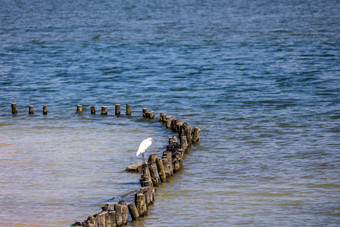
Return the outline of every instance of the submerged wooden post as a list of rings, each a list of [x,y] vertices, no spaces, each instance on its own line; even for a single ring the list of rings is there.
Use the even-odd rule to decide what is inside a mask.
[[[143,117],[147,117],[147,108],[143,108],[142,110],[143,112]]]
[[[200,129],[198,127],[194,127],[192,130],[192,143],[197,143],[199,140],[200,133]]]
[[[43,105],[43,115],[47,115],[47,111],[48,113],[47,109],[47,105]]]
[[[106,106],[102,106],[101,113],[101,115],[108,115],[108,107]]]
[[[158,169],[158,170],[161,180],[162,183],[166,182],[166,174],[165,172],[163,163],[161,159],[157,158],[156,161]]]
[[[121,104],[115,104],[115,114],[116,116],[120,116],[121,110]]]
[[[29,109],[28,114],[33,115],[34,113],[34,109],[33,105],[29,105]]]
[[[17,114],[17,104],[15,103],[11,103],[11,106],[12,114]]]
[[[78,114],[82,113],[82,105],[77,105],[77,108],[76,113],[78,113]]]
[[[129,116],[131,115],[132,109],[132,105],[130,104],[126,104],[126,115]]]
[[[129,204],[128,205],[129,212],[133,220],[136,220],[139,216],[139,214],[135,203],[133,202]]]
[[[94,115],[96,114],[96,107],[95,106],[91,106],[91,114]]]

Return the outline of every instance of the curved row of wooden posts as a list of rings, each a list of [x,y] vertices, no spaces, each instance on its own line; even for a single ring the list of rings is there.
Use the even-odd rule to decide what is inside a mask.
[[[148,162],[140,162],[127,167],[126,171],[138,172],[142,173],[140,180],[141,189],[133,192],[134,196],[133,201],[128,204],[126,201],[122,200],[113,205],[106,205],[102,207],[102,211],[89,217],[85,220],[81,222],[77,222],[71,225],[75,227],[110,227],[126,225],[131,220],[136,220],[147,215],[150,205],[154,203],[156,188],[162,183],[166,183],[167,179],[182,168],[182,163],[185,152],[190,148],[192,144],[196,144],[199,140],[200,130],[198,127],[190,128],[189,124],[184,122],[180,119],[176,119],[163,113],[160,113],[159,121],[174,132],[178,134],[178,138],[175,136],[169,138],[169,145],[166,146],[166,150],[162,154],[162,158],[158,158],[155,154],[149,156]],[[155,115],[154,111],[147,111],[147,108],[143,108],[143,118],[155,119]],[[120,115],[120,104],[115,104],[115,115]],[[128,104],[126,110],[127,115],[131,115],[131,105]],[[108,110],[104,106],[104,110]]]
[[[159,121],[179,136],[173,136],[169,138],[169,143],[163,153],[161,158],[154,154],[149,156],[148,162],[140,162],[127,167],[127,171],[142,173],[140,180],[141,189],[126,194],[122,197],[126,198],[128,194],[133,193],[132,200],[128,205],[126,201],[122,200],[115,204],[107,204],[102,207],[102,211],[90,216],[85,220],[81,222],[76,222],[70,227],[110,227],[126,225],[129,221],[138,219],[147,215],[150,205],[154,203],[156,189],[160,184],[164,183],[172,176],[182,168],[182,163],[184,155],[192,145],[199,141],[200,131],[199,127],[190,128],[189,124],[184,122],[180,119],[178,119],[168,116],[164,113],[160,113]],[[142,108],[143,118],[155,119],[155,115],[154,111],[148,111],[147,108]],[[115,115],[119,116],[121,112],[121,104],[115,104]],[[126,104],[126,116],[131,115],[132,104]],[[101,115],[108,115],[108,106],[102,106]],[[11,104],[13,114],[17,114],[17,106],[15,102]],[[76,113],[82,113],[82,105],[77,105]],[[33,106],[29,104],[29,114],[34,114]],[[47,115],[47,106],[43,105],[43,114]],[[96,114],[95,106],[91,106],[91,114]]]

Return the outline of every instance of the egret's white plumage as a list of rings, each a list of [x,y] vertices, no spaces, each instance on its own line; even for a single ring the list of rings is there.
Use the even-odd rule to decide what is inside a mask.
[[[136,156],[139,156],[141,153],[143,156],[143,162],[144,160],[144,154],[147,148],[151,146],[152,142],[152,138],[150,138],[152,137],[148,138],[142,141],[140,145],[136,154]]]

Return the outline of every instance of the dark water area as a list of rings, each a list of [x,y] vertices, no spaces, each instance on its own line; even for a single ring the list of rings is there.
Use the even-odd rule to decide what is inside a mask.
[[[130,225],[139,226],[177,226],[224,225],[288,226],[315,225],[338,226],[340,221],[340,2],[335,0],[321,1],[295,0],[273,1],[217,1],[193,0],[161,1],[155,0],[143,1],[48,1],[18,1],[0,0],[0,226],[68,226],[76,220],[81,220],[98,211],[100,206],[111,198],[136,188],[139,176],[123,172],[125,167],[139,160],[134,154],[141,140],[150,136],[158,139],[151,148],[155,151],[161,148],[172,134],[156,121],[144,121],[141,117],[142,106],[154,110],[157,117],[161,111],[201,128],[200,144],[191,149],[184,162],[184,169],[168,183],[159,188],[154,206],[146,218]],[[133,105],[132,118],[114,116],[114,107],[116,103]],[[109,116],[89,115],[90,105],[109,106]],[[19,113],[14,117],[10,112],[10,102],[17,102]],[[74,114],[77,104],[83,104],[84,114],[80,116]],[[28,105],[35,105],[35,116],[27,116]],[[44,104],[48,105],[48,115],[43,117],[41,110]]]

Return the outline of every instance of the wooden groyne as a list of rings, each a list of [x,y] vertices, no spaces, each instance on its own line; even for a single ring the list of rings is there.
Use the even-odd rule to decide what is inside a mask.
[[[159,121],[178,135],[169,138],[169,143],[166,147],[165,151],[162,152],[161,157],[155,154],[150,155],[147,162],[140,162],[127,167],[127,171],[142,173],[139,180],[140,184],[140,188],[136,191],[128,193],[133,199],[128,202],[124,200],[119,201],[117,204],[107,204],[103,206],[101,211],[93,215],[89,216],[86,220],[72,224],[73,227],[109,227],[126,225],[130,221],[138,220],[138,219],[147,215],[151,206],[155,201],[155,196],[156,188],[161,184],[166,183],[168,178],[170,178],[182,168],[183,162],[184,154],[191,146],[199,141],[200,130],[197,126],[191,129],[188,123],[182,122],[182,120],[169,117],[167,117],[165,113],[161,113]],[[149,111],[145,108],[142,108],[143,117],[151,119],[155,118],[154,111]],[[127,198],[127,195],[122,196]]]
[[[126,225],[130,221],[136,220],[147,215],[150,208],[155,201],[155,196],[156,188],[160,185],[166,183],[168,178],[170,178],[182,168],[184,155],[192,145],[199,143],[200,131],[198,127],[191,128],[189,124],[164,113],[160,113],[159,121],[167,128],[177,135],[169,137],[169,141],[165,149],[160,156],[153,154],[149,156],[146,162],[141,161],[130,166],[125,170],[132,172],[142,173],[139,180],[140,188],[132,192],[129,192],[124,195],[119,197],[128,199],[121,200],[116,204],[107,204],[103,206],[99,212],[90,216],[85,220],[71,224],[71,227],[110,227]],[[143,118],[154,119],[155,115],[154,110],[148,111],[146,107],[141,109]],[[121,104],[115,104],[115,114],[117,117],[121,115]],[[17,104],[11,102],[12,115],[18,114]],[[130,116],[132,112],[132,104],[126,104],[126,116]],[[101,106],[101,115],[108,115],[108,106]],[[79,114],[83,113],[82,105],[77,105],[75,113]],[[34,114],[33,105],[28,105],[28,114]],[[92,115],[96,115],[96,107],[91,105],[90,110]],[[47,105],[43,105],[43,115],[47,115]]]

